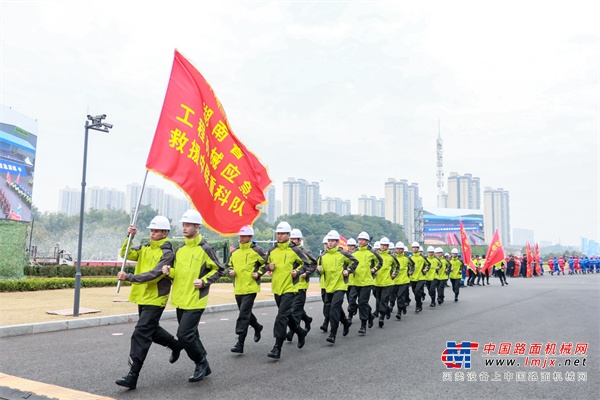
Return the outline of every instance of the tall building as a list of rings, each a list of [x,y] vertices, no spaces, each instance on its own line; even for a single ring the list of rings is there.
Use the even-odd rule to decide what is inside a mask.
[[[534,241],[534,231],[530,229],[514,228],[512,230],[512,238],[511,245],[518,246],[525,246],[528,241],[533,247]]]
[[[161,214],[165,209],[163,202],[164,200],[164,190],[155,186],[147,185],[144,190],[141,201],[141,205],[147,205]],[[133,213],[136,207],[142,186],[138,183],[133,183],[126,186],[125,199],[125,210],[129,213]]]
[[[141,189],[141,185],[137,183],[134,183],[126,185],[125,200],[125,206],[126,212],[132,214],[135,210]]]
[[[59,212],[64,214],[68,216],[76,215],[80,213],[81,199],[81,190],[67,187],[59,190]]]
[[[510,243],[510,217],[509,192],[502,189],[503,188],[494,189],[486,187],[484,191],[484,229],[485,239],[488,244],[491,240],[496,229],[498,229],[500,238],[503,245]]]
[[[366,195],[362,195],[358,200],[358,214],[360,215],[380,217],[385,218],[385,199],[381,198],[378,199],[374,196],[367,197]]]
[[[322,200],[322,204],[321,209],[322,214],[330,213],[334,213],[342,216],[346,215],[350,215],[351,211],[351,205],[350,200],[343,200],[340,198],[335,198],[327,197]]]
[[[112,188],[102,188],[94,186],[86,190],[85,199],[85,206],[86,210],[94,209],[99,210],[113,209],[118,210],[125,210],[125,193]]]
[[[448,178],[447,208],[472,209],[481,209],[480,181],[478,177],[473,177],[471,174],[459,175],[455,172],[451,172]]]
[[[404,179],[397,181],[393,178],[389,178],[385,185],[385,219],[394,223],[402,225],[405,233],[409,241],[413,241],[415,236],[414,234],[415,222],[415,209],[422,207],[422,200],[419,196],[419,189],[417,183],[408,184],[408,181]]]
[[[321,200],[319,183],[315,182],[310,183],[303,179],[288,178],[283,184],[282,214],[292,215],[298,213],[321,214]]]
[[[267,203],[263,209],[266,214],[268,223],[273,224],[277,218],[276,213],[276,203],[275,190],[275,186],[272,184],[267,190],[265,194],[265,199],[266,197]]]
[[[163,209],[159,211],[159,214],[165,216],[171,220],[172,224],[178,224],[181,217],[185,212],[193,207],[187,198],[183,198],[174,196],[169,194],[164,194],[163,203]]]

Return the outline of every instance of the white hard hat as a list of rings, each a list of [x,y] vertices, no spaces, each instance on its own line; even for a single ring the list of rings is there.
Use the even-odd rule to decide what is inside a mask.
[[[433,246],[429,246],[427,249],[427,252],[434,252],[435,250]]]
[[[380,242],[378,241],[376,241],[373,246],[374,249],[380,249]]]
[[[340,240],[340,236],[338,232],[335,230],[331,230],[327,235],[328,240]]]
[[[405,246],[403,242],[397,242],[396,244],[396,248],[404,248]]]
[[[457,254],[459,253],[457,249],[455,248],[454,247],[451,251],[452,254]]]
[[[358,239],[363,239],[370,240],[370,238],[367,232],[364,231],[360,233],[359,232]]]
[[[187,223],[200,224],[202,223],[202,219],[200,214],[197,210],[191,209],[184,213],[180,221],[182,223]]]
[[[444,257],[447,257],[451,254],[447,253],[446,253],[445,252]]]
[[[276,233],[290,233],[291,231],[291,227],[289,223],[284,221],[283,221],[279,223],[276,228]]]
[[[423,247],[421,246],[419,246],[419,251],[422,252],[423,252]]]
[[[171,229],[171,225],[169,220],[167,217],[159,215],[154,217],[147,228],[149,229],[162,230],[169,230]]]
[[[437,253],[443,253],[443,249],[440,247],[436,247],[434,251]]]
[[[294,230],[293,228],[290,234],[290,238],[293,239],[300,239],[304,236],[302,236],[302,232],[298,229],[295,228]]]
[[[390,242],[389,249],[393,250],[394,248],[395,250],[395,246],[394,242]]]
[[[349,240],[348,238],[347,245],[352,245],[356,246],[357,244],[356,240],[354,238],[350,238]]]
[[[238,234],[240,236],[254,236],[254,232],[253,227],[246,225],[248,226],[243,226],[240,230]]]
[[[406,252],[410,251],[409,250],[407,246],[404,246],[404,251]]]
[[[382,245],[388,245],[390,244],[390,240],[386,237],[382,237],[384,238],[381,238],[379,242],[381,246]]]
[[[325,244],[329,243],[328,242],[328,235],[326,235],[323,239],[322,243]]]
[[[413,242],[411,247],[420,247],[419,243],[415,241],[416,242]]]

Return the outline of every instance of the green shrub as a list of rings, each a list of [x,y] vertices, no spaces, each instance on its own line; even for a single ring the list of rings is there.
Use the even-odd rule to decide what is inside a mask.
[[[64,289],[75,288],[75,278],[31,278],[33,279],[13,280],[0,280],[0,292],[30,291],[47,290]],[[90,287],[105,287],[116,286],[118,281],[114,278],[81,278],[81,287],[85,288]],[[131,285],[131,282],[122,282],[122,285],[126,286]]]
[[[41,277],[45,277],[49,278],[54,277],[74,277],[76,272],[76,266],[53,265],[51,266],[28,266],[24,268],[24,273],[26,276]],[[108,276],[115,277],[120,270],[122,266],[81,266],[81,276]],[[128,273],[133,273],[135,270],[135,266],[128,266],[125,267],[124,271]]]

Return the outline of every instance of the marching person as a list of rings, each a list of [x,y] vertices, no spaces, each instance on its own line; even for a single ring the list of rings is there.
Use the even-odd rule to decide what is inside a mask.
[[[328,235],[327,252],[321,256],[318,262],[318,268],[325,278],[325,287],[329,305],[326,314],[328,314],[331,327],[329,336],[326,340],[334,345],[336,340],[336,336],[340,321],[343,325],[343,336],[347,336],[352,323],[347,319],[342,307],[345,293],[347,290],[347,283],[349,275],[354,272],[358,264],[358,260],[349,253],[339,248],[340,235],[337,231],[331,230]]]
[[[227,265],[229,275],[233,280],[235,298],[239,311],[239,315],[236,321],[236,326],[235,331],[238,337],[236,344],[231,348],[231,352],[236,353],[243,353],[245,340],[248,332],[248,327],[252,326],[254,330],[254,341],[259,342],[263,326],[259,324],[257,319],[252,311],[253,305],[257,295],[260,291],[261,276],[258,272],[264,264],[266,256],[263,250],[252,241],[255,232],[251,226],[243,226],[239,232],[239,246],[231,253],[229,261]]]
[[[276,226],[277,242],[267,253],[267,267],[272,273],[271,289],[274,295],[278,310],[274,324],[273,333],[276,341],[272,350],[268,353],[268,357],[275,359],[280,359],[282,345],[286,337],[288,326],[298,337],[297,348],[301,348],[305,345],[306,330],[301,328],[292,317],[293,304],[298,290],[298,283],[301,275],[309,270],[311,262],[304,253],[290,241],[291,225],[283,220]]]
[[[465,265],[459,257],[458,259],[458,251],[455,247],[451,251],[451,258],[450,260],[451,268],[449,276],[452,284],[452,288],[455,295],[455,302],[459,301],[458,300],[460,288],[460,281],[462,277],[463,270],[465,269]]]
[[[202,315],[207,305],[210,285],[215,282],[223,275],[225,268],[218,259],[216,253],[199,232],[202,221],[200,214],[197,210],[192,209],[185,212],[181,219],[184,245],[177,249],[173,266],[163,265],[163,273],[171,277],[173,281],[171,304],[176,308],[176,314],[179,325],[177,332],[178,343],[196,365],[193,374],[189,377],[188,382],[196,382],[211,374],[211,370],[206,357],[207,353],[200,339],[198,327]]]
[[[325,314],[327,303],[327,299],[325,287],[325,278],[323,274],[319,271],[317,271],[319,275],[319,282],[321,294],[323,305],[322,311],[324,318],[324,323],[320,326],[320,330],[327,333],[329,328],[329,316]],[[322,243],[324,248],[320,251],[319,257],[326,253],[328,240],[327,235],[323,239]]]
[[[369,302],[374,280],[374,276],[381,267],[383,261],[380,255],[369,247],[370,237],[367,232],[362,231],[358,236],[358,247],[352,255],[358,260],[358,264],[352,275],[354,276],[353,281],[355,290],[349,302],[348,311],[350,320],[358,312],[361,323],[358,333],[365,336],[368,322],[369,329],[373,326],[374,316]]]
[[[381,329],[384,325],[384,320],[390,318],[391,311],[389,303],[389,297],[394,285],[392,274],[398,269],[398,262],[395,255],[389,253],[390,240],[386,237],[380,238],[380,249],[379,254],[383,261],[381,268],[376,272],[373,290],[376,300],[376,310],[379,316],[379,326]]]
[[[351,314],[349,310],[354,309],[356,314],[357,307],[357,303],[356,288],[354,284],[354,274],[350,274],[348,278],[348,289],[346,293],[348,304],[348,317],[351,321],[354,315],[355,314]],[[354,238],[350,238],[347,242],[347,247],[350,254],[354,253],[356,251],[357,243]]]
[[[171,243],[167,239],[171,226],[168,218],[161,216],[155,216],[149,224],[150,234],[150,242],[145,245],[133,248],[128,253],[127,260],[138,261],[133,274],[122,271],[118,272],[117,277],[120,281],[128,281],[133,283],[128,301],[138,304],[138,320],[131,338],[129,359],[130,369],[128,375],[117,380],[115,384],[132,389],[136,389],[138,377],[152,342],[168,347],[172,350],[171,363],[179,357],[179,348],[176,338],[159,325],[160,320],[168,299],[171,287],[171,279],[165,279],[161,268],[172,263],[174,256]],[[128,239],[124,241],[120,251],[121,258],[125,256]],[[137,230],[132,224],[128,229],[131,239],[137,234]]]
[[[498,276],[503,287],[505,285],[508,285],[508,283],[506,280],[505,269],[505,264],[504,260],[501,260],[501,261],[495,264],[494,267],[496,272],[496,276]]]
[[[428,257],[427,255],[427,260],[430,265],[430,267],[425,277],[425,284],[429,295],[431,299],[430,307],[436,307],[436,298],[437,284],[438,282],[436,278],[438,273],[441,266],[441,260],[435,256],[435,250],[433,246],[429,246],[427,249]]]
[[[397,309],[396,319],[400,321],[402,314],[407,314],[407,308],[408,304],[407,299],[407,293],[410,283],[410,279],[408,275],[410,261],[405,253],[405,245],[401,242],[396,243],[396,258],[398,262],[398,267],[392,276],[393,277],[394,287],[392,291],[393,294],[390,299],[390,306],[392,310],[395,302],[397,305]]]
[[[295,297],[293,306],[292,317],[298,325],[303,321],[305,329],[307,333],[310,331],[313,318],[307,315],[305,311],[306,293],[309,287],[310,277],[316,270],[316,261],[309,249],[303,247],[302,241],[303,237],[302,232],[298,229],[292,229],[290,236],[290,241],[299,249],[303,252],[310,261],[310,265],[304,273],[300,275],[300,279],[298,285],[298,291]],[[292,341],[294,332],[288,329],[287,336],[287,340]]]
[[[429,264],[426,258],[423,257],[420,252],[420,246],[418,242],[413,242],[412,247],[413,254],[409,258],[411,265],[411,270],[410,279],[411,285],[416,302],[415,312],[418,313],[422,311],[422,303],[424,299],[425,274],[429,271]]]
[[[444,294],[446,283],[448,279],[448,274],[451,268],[451,264],[443,255],[443,250],[440,246],[435,249],[435,256],[439,259],[441,264],[438,268],[437,274],[435,278],[434,282],[437,282],[437,292],[438,296],[437,301],[439,305],[444,303],[445,296]]]

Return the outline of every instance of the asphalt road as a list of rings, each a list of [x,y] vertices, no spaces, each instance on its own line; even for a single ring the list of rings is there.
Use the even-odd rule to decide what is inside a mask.
[[[267,328],[260,343],[253,343],[249,334],[244,355],[235,355],[228,350],[235,342],[234,326],[237,313],[227,312],[204,315],[200,327],[201,337],[208,351],[212,375],[197,383],[186,382],[195,365],[183,354],[176,364],[168,364],[169,351],[158,346],[152,346],[139,380],[137,390],[128,391],[114,384],[114,380],[126,374],[129,340],[134,324],[127,324],[0,339],[2,372],[17,376],[120,399],[233,399],[422,399],[442,398],[457,399],[593,399],[600,393],[600,274],[571,276],[548,276],[531,279],[509,278],[510,285],[502,287],[494,277],[491,286],[461,289],[460,302],[454,303],[447,287],[447,303],[415,315],[413,302],[407,315],[399,322],[392,317],[383,328],[374,327],[363,337],[357,336],[358,324],[353,325],[347,338],[339,334],[336,345],[329,345],[318,328],[322,320],[320,303],[307,303],[309,314],[316,318],[304,349],[297,349],[296,342],[284,344],[280,362],[266,357],[274,342],[269,333],[276,313],[276,308],[257,308],[257,317]],[[546,368],[523,366],[531,344],[542,343],[542,358],[546,344],[557,343],[557,354],[563,342],[573,342],[572,354],[577,343],[588,343],[586,354],[555,356],[557,366]],[[501,342],[512,343],[511,354],[517,341],[528,345],[525,355],[516,357],[517,366],[485,366],[483,346],[489,342],[499,347]],[[447,369],[440,359],[448,341],[469,341],[479,343],[479,349],[472,353],[471,369]],[[170,320],[162,325],[172,333],[176,330],[176,321]],[[580,359],[579,366],[564,367],[567,358]],[[464,374],[464,381],[456,381],[456,372]],[[497,348],[489,357],[499,358]],[[488,381],[481,379],[487,373]]]

